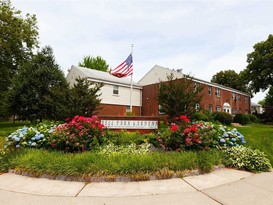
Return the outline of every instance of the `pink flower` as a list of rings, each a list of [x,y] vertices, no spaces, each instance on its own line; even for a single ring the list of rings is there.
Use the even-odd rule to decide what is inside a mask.
[[[183,134],[186,134],[190,132],[190,130],[191,129],[187,128],[183,131]]]
[[[185,142],[188,146],[191,142],[191,138],[190,137],[186,137]]]

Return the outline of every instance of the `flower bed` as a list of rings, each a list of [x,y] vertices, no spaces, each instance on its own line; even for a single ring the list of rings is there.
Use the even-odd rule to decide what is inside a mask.
[[[178,118],[176,118],[177,122],[171,123],[169,128],[158,136],[158,140],[161,147],[167,150],[173,150],[177,151],[197,149],[205,149],[214,148],[220,146],[228,147],[233,146],[237,146],[242,145],[246,143],[244,136],[235,129],[230,130],[226,127],[222,125],[218,125],[208,122],[204,122],[202,121],[190,123],[190,120],[185,116],[183,115]]]

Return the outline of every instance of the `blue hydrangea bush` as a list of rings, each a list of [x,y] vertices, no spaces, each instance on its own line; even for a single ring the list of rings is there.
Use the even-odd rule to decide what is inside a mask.
[[[7,137],[6,138],[6,143],[4,147],[6,149],[14,149],[22,147],[39,148],[44,147],[47,145],[49,136],[54,130],[57,125],[58,124],[56,124],[52,122],[43,122],[34,127],[24,127],[19,129],[12,133]]]
[[[221,133],[218,137],[220,147],[221,146],[227,147],[238,146],[246,144],[246,142],[244,136],[239,132],[238,132],[236,128],[234,128],[230,130],[228,129],[224,126],[220,125],[219,128],[221,132],[219,133]]]

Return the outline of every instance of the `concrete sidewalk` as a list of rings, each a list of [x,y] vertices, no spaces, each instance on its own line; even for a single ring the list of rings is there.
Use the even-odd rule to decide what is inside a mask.
[[[0,204],[6,205],[21,204],[19,205],[32,204],[46,205],[59,204],[119,204],[143,204],[206,204],[210,205],[219,204],[267,204],[273,204],[273,172],[257,174],[241,171],[229,169],[220,169],[210,173],[197,176],[186,177],[182,179],[178,178],[174,179],[149,181],[139,182],[107,182],[95,183],[73,182],[62,181],[39,178],[32,178],[9,173],[0,175]]]

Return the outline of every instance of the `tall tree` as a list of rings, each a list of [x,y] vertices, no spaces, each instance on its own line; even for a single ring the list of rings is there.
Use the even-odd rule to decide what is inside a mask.
[[[273,86],[273,35],[270,34],[267,40],[263,41],[257,43],[253,46],[254,50],[253,52],[248,54],[247,57],[247,62],[248,64],[244,75],[246,80],[248,81],[253,92],[257,93],[261,90],[265,90],[271,86]]]
[[[241,76],[241,75],[236,73],[236,71],[232,70],[224,70],[226,71],[221,71],[217,73],[212,77],[211,82],[215,83],[229,87],[245,92],[247,91],[246,85]]]
[[[99,56],[95,57],[88,56],[84,56],[83,61],[79,63],[79,66],[88,68],[102,71],[107,72],[109,70],[109,66],[103,58]]]
[[[32,60],[24,64],[17,74],[13,79],[12,84],[8,92],[6,104],[11,114],[16,115],[24,119],[27,119],[32,121],[37,119],[41,120],[48,117],[48,115],[52,112],[51,105],[47,104],[46,98],[50,93],[50,89],[55,86],[67,86],[67,83],[63,73],[60,69],[58,64],[55,61],[52,49],[48,46],[40,50],[37,54],[32,57]]]
[[[0,100],[0,106],[5,93],[8,89],[10,85],[12,79],[17,72],[22,66],[26,60],[30,59],[32,53],[32,49],[38,46],[38,32],[36,16],[34,15],[27,14],[26,17],[23,17],[20,10],[16,10],[11,4],[10,0],[2,0],[0,3]]]
[[[98,93],[100,89],[103,85],[102,83],[94,83],[89,81],[85,78],[77,78],[75,83],[70,92],[70,107],[71,113],[70,111],[70,116],[81,115],[86,116],[90,116],[94,114],[99,108],[99,107],[101,100],[99,97],[101,94]]]
[[[192,81],[192,77],[188,75],[184,75],[184,77],[179,79],[175,79],[173,74],[169,74],[171,75],[167,76],[168,82],[160,82],[159,87],[158,98],[158,102],[160,106],[161,104],[162,110],[161,111],[168,115],[170,119],[172,119],[183,114],[185,115],[192,116],[196,111],[196,104],[200,104],[202,97],[201,93],[203,86],[196,84]]]
[[[264,116],[266,120],[267,121],[271,121],[272,123],[273,119],[273,86],[271,86],[267,94],[266,95],[264,102]]]

